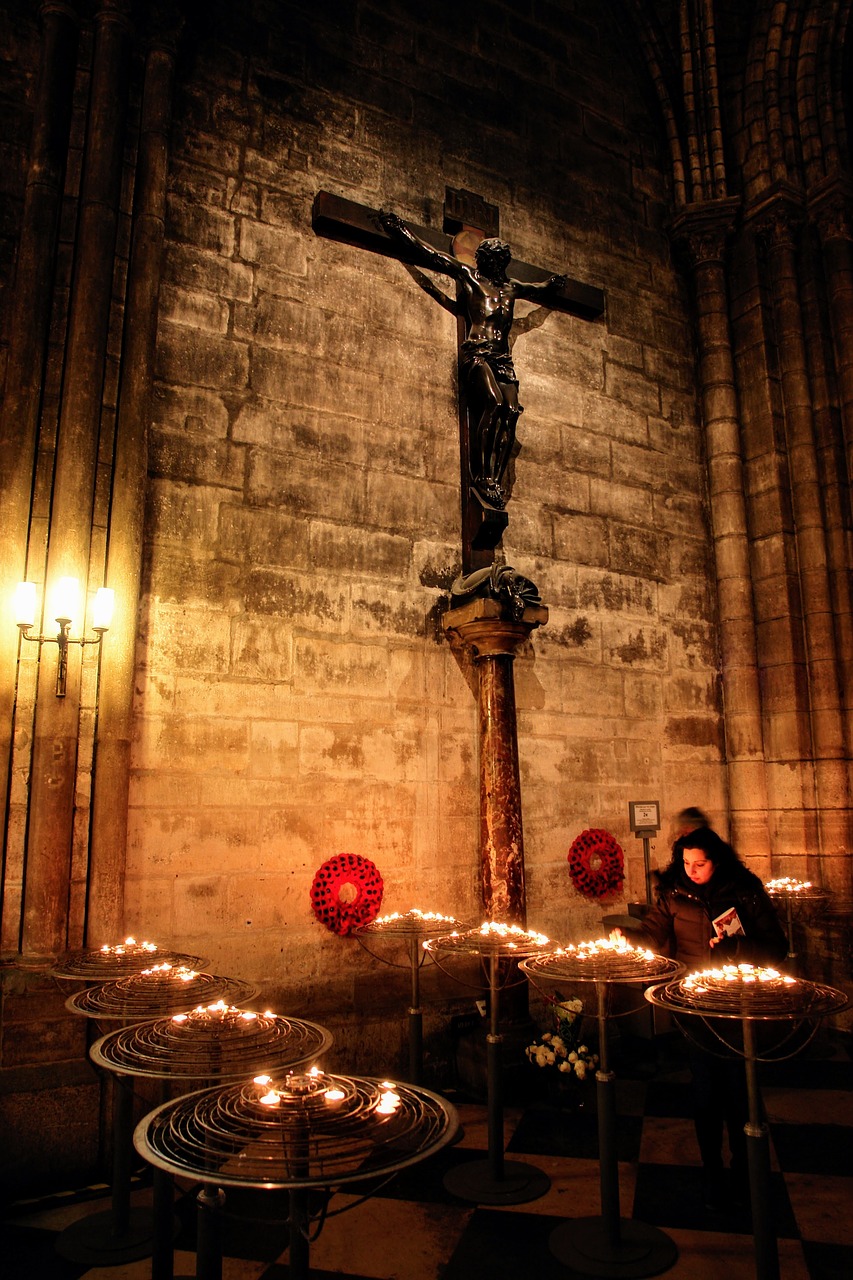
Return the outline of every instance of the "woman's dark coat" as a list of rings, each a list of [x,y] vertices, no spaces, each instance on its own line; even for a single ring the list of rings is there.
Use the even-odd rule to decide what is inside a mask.
[[[660,874],[657,903],[642,921],[643,936],[653,951],[676,959],[689,970],[729,964],[774,965],[787,955],[788,943],[773,904],[758,877],[739,862],[730,868],[717,867],[708,884],[698,886],[687,877],[681,865],[671,865]],[[731,909],[737,910],[744,936],[725,937],[712,948],[709,941],[716,935],[712,921]]]

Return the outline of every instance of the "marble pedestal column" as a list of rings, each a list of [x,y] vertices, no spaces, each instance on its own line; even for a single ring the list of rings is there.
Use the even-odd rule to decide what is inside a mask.
[[[544,606],[526,607],[520,619],[515,620],[499,600],[483,597],[447,612],[443,624],[449,637],[469,651],[477,671],[479,724],[480,834],[480,864],[482,899],[486,918],[526,926],[525,878],[513,663],[517,651],[534,629],[548,621],[548,611]]]

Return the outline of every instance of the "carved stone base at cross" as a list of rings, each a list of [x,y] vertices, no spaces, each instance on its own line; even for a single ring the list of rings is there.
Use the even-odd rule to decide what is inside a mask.
[[[463,393],[460,397],[460,443],[462,550],[461,580],[494,564],[494,553],[509,520],[501,500],[495,502],[484,496],[485,490],[472,482],[476,477],[470,454],[473,433]],[[320,192],[314,200],[313,225],[316,233],[413,264],[423,265],[413,251],[398,239],[388,235],[378,221],[379,212],[325,192]],[[443,233],[408,223],[410,230],[429,246],[473,267],[476,245],[486,237],[498,235],[498,210],[471,192],[447,188]],[[599,319],[604,309],[604,293],[599,289],[565,277],[559,287],[548,291],[547,307],[589,320]],[[550,272],[513,259],[509,265],[509,275],[521,285],[540,286],[551,278]],[[458,345],[461,352],[465,331],[458,309]],[[484,578],[476,585],[477,594],[486,594],[488,585]]]
[[[444,614],[443,626],[451,641],[463,646],[471,656],[477,671],[478,707],[481,880],[482,901],[487,919],[526,926],[526,904],[521,800],[513,672],[515,653],[529,638],[533,630],[547,622],[548,610],[542,606],[527,608],[518,620],[509,618],[499,602],[489,598],[480,598]]]

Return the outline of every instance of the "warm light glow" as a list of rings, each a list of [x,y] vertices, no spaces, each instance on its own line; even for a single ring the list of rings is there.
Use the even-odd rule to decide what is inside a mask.
[[[93,609],[93,630],[101,633],[109,629],[113,620],[114,608],[114,591],[109,588],[101,587],[97,591]]]
[[[399,1096],[390,1085],[386,1087],[387,1082],[382,1086],[383,1090],[380,1096],[380,1100],[376,1110],[377,1114],[386,1115],[392,1115],[401,1104],[401,1100]]]
[[[130,936],[122,943],[112,946],[105,944],[101,946],[100,953],[106,955],[122,956],[126,954],[131,954],[135,952],[146,953],[153,953],[157,951],[157,945],[146,941],[141,943],[137,943],[134,937]]]
[[[51,595],[51,614],[58,623],[73,623],[77,615],[79,604],[79,583],[75,577],[62,577],[57,580]]]
[[[22,628],[31,628],[35,622],[37,595],[37,589],[35,583],[21,582],[17,585],[14,595],[13,604],[16,625]]]
[[[765,886],[768,893],[785,893],[794,894],[803,892],[813,887],[811,882],[798,880],[792,877],[781,877],[767,882]]]
[[[624,936],[614,931],[606,938],[601,938],[583,941],[577,944],[569,944],[564,948],[559,948],[555,954],[570,954],[583,961],[593,959],[603,955],[612,954],[620,956],[632,956],[645,960],[654,959],[654,953],[647,949],[633,946]]]
[[[272,1091],[260,1097],[260,1102],[264,1105],[271,1107],[279,1105],[280,1098],[278,1092]]]
[[[550,941],[546,935],[531,931],[527,931],[516,925],[511,925],[500,922],[488,921],[480,925],[479,933],[482,938],[495,937],[505,941],[512,947],[516,941],[533,942],[538,945],[545,945]]]
[[[425,912],[413,907],[407,913],[394,912],[384,916],[377,917],[373,924],[379,926],[390,924],[400,920],[411,919],[416,922],[437,923],[454,923],[454,918],[430,911]]]
[[[745,963],[737,965],[732,964],[690,973],[683,979],[683,985],[686,990],[699,993],[707,991],[711,988],[718,989],[736,985],[747,986],[779,982],[787,986],[795,985],[796,979],[788,975],[783,975],[776,969],[757,967]]]
[[[164,962],[141,971],[144,976],[160,978],[173,978],[186,983],[193,981],[198,977],[198,973],[184,967],[174,968],[169,962]]]
[[[269,1075],[263,1074],[253,1079],[253,1083],[264,1086],[270,1084],[272,1079]]]
[[[328,1105],[333,1106],[339,1105],[344,1099],[346,1095],[343,1090],[334,1088],[326,1090],[324,1094],[324,1100]]]

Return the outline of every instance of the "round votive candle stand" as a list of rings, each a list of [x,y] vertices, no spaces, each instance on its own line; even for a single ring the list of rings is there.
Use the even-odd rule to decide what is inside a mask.
[[[141,1077],[179,1084],[239,1080],[265,1072],[311,1066],[333,1043],[331,1032],[317,1024],[272,1013],[248,1010],[220,1001],[185,1012],[121,1028],[102,1036],[89,1050],[93,1063],[119,1076]],[[152,1251],[152,1280],[173,1280],[174,1196],[172,1175],[154,1168],[154,1217]],[[205,1186],[198,1196],[198,1255],[203,1258],[216,1254],[219,1244],[218,1228],[222,1198],[219,1190]]]
[[[757,1053],[755,1024],[760,1022],[813,1023],[813,1034],[822,1018],[841,1011],[849,1004],[846,996],[833,988],[791,977],[773,969],[741,964],[696,971],[649,988],[644,995],[650,1003],[669,1012],[689,1037],[689,1027],[682,1024],[682,1018],[712,1020],[715,1038],[733,1055],[744,1056],[748,1099],[748,1118],[745,1128],[757,1280],[779,1280],[779,1258],[771,1205],[769,1133],[762,1114],[757,1065],[761,1060],[773,1060],[773,1054],[766,1051],[763,1059]],[[718,1020],[733,1019],[741,1025],[742,1044],[721,1034]],[[778,1041],[789,1057],[793,1037],[789,1026],[785,1026]]]
[[[116,1073],[113,1087],[111,1210],[77,1221],[59,1234],[56,1249],[67,1260],[95,1265],[114,1265],[150,1256],[154,1246],[153,1215],[146,1209],[131,1209],[133,1107],[134,1099],[132,1081]],[[75,993],[66,1002],[66,1008],[75,1013],[102,1022],[118,1022],[128,1025],[163,1016],[187,1012],[200,1005],[221,999],[232,1005],[243,1005],[256,996],[256,988],[241,980],[197,971],[168,961],[159,961],[145,969]]]
[[[523,961],[519,967],[543,992],[554,982],[589,983],[595,987],[599,1042],[599,1064],[596,1072],[601,1210],[600,1216],[567,1220],[552,1232],[549,1243],[552,1254],[565,1264],[586,1275],[614,1277],[651,1277],[671,1268],[677,1257],[677,1249],[671,1238],[658,1228],[620,1216],[616,1122],[615,1076],[609,1065],[607,1026],[610,988],[617,984],[648,985],[679,971],[678,963],[629,943],[624,937],[614,934],[609,937],[569,945]]]
[[[394,913],[374,919],[370,924],[356,931],[354,936],[373,958],[392,967],[402,967],[377,954],[369,944],[375,940],[398,941],[407,945],[411,1000],[407,1012],[408,1046],[408,1076],[410,1083],[421,1084],[423,1077],[423,1013],[420,1001],[420,971],[427,954],[422,943],[439,930],[444,932],[463,927],[456,919],[433,912],[426,912],[413,908],[404,913]]]
[[[100,983],[121,978],[159,964],[165,963],[194,970],[202,970],[207,961],[202,958],[161,948],[155,943],[129,936],[122,942],[115,944],[105,944],[98,948],[79,949],[67,952],[58,959],[51,972],[54,977],[65,979],[76,979],[91,983]]]
[[[794,925],[795,915],[799,914],[804,904],[824,904],[829,896],[825,890],[809,881],[785,875],[766,882],[765,889],[776,905],[784,905],[786,934],[788,941],[788,953],[785,963],[790,967],[796,967],[797,963],[796,941]]]
[[[375,1079],[326,1074],[314,1067],[310,1072],[273,1076],[265,1073],[253,1081],[191,1093],[161,1105],[141,1121],[134,1132],[135,1148],[149,1164],[171,1175],[186,1176],[214,1186],[288,1190],[289,1268],[290,1280],[306,1280],[309,1274],[309,1242],[314,1222],[314,1238],[326,1217],[329,1198],[342,1186],[382,1179],[425,1159],[453,1140],[458,1124],[455,1110],[445,1099],[420,1087]],[[198,1256],[197,1280],[219,1280],[222,1273],[221,1251]],[[326,1192],[319,1210],[316,1203],[317,1192]]]
[[[483,1204],[517,1204],[537,1199],[546,1193],[551,1181],[542,1170],[524,1162],[504,1160],[504,1148],[502,1082],[502,1036],[499,1029],[499,1010],[501,989],[500,968],[553,948],[553,943],[543,935],[499,922],[486,922],[478,927],[454,932],[425,940],[422,945],[439,963],[454,956],[478,956],[487,971],[489,995],[489,1029],[486,1048],[486,1081],[488,1136],[488,1159],[461,1164],[449,1170],[444,1179],[445,1187],[460,1198]]]

